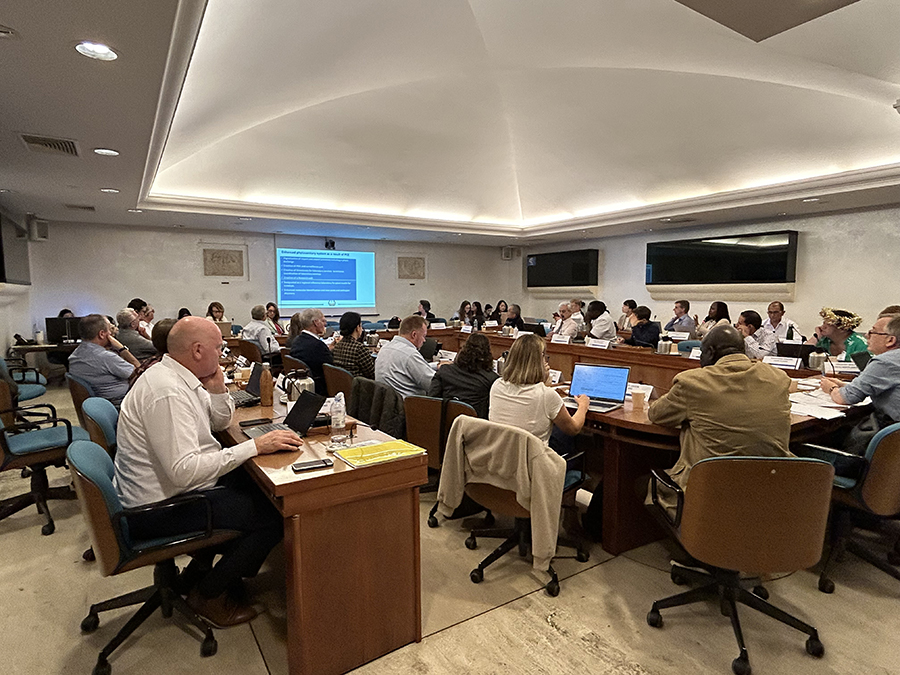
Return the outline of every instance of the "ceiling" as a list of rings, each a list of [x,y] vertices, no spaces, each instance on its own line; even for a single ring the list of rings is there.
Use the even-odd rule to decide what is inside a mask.
[[[356,0],[351,2],[203,0],[139,2],[70,0],[49,13],[25,0],[7,0],[0,11],[0,23],[16,33],[0,41],[0,191],[0,207],[59,221],[505,245],[612,235],[675,226],[720,224],[900,203],[900,118],[891,106],[900,96],[900,3],[893,0],[828,1],[824,15],[806,21],[809,0],[778,0],[797,9],[772,22],[761,11],[708,19],[699,0],[583,0],[552,3],[515,0]],[[24,146],[21,133],[74,140],[78,157],[35,152]],[[85,59],[72,48],[83,39],[105,42],[120,54],[113,63]],[[119,157],[98,157],[94,147],[115,147]]]

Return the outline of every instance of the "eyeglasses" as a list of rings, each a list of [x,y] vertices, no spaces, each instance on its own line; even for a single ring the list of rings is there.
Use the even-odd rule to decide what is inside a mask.
[[[891,335],[890,333],[880,332],[870,330],[866,333],[866,337],[868,338],[873,335],[880,335],[887,336]]]
[[[544,361],[549,364],[550,360],[549,354],[544,353],[543,356]]]

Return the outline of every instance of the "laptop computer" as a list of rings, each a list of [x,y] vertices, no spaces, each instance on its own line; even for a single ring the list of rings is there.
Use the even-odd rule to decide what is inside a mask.
[[[543,325],[538,323],[524,323],[523,329],[524,331],[533,333],[541,337],[545,337],[546,335],[545,330]]]
[[[255,438],[274,430],[290,430],[302,437],[311,427],[327,398],[304,389],[281,423],[271,423],[247,428],[243,430],[248,437]]]
[[[850,357],[854,364],[859,368],[861,373],[872,359],[872,354],[867,351],[862,351],[860,352],[856,352],[850,355]]]
[[[223,338],[230,337],[232,336],[232,321],[214,321],[215,325],[220,329]]]
[[[622,407],[625,398],[630,367],[624,367],[587,364],[580,363],[575,365],[570,388],[570,396],[563,398],[564,404],[568,407],[578,408],[574,396],[584,394],[589,396],[590,402],[589,411],[604,413]]]
[[[780,342],[776,344],[776,351],[778,356],[797,358],[801,358],[804,365],[808,367],[808,363],[809,355],[817,350],[815,345],[809,344],[782,343]]]
[[[251,374],[246,387],[244,390],[236,390],[229,393],[236,407],[250,407],[260,403],[260,379],[262,372],[262,365],[259,363],[253,363]]]
[[[426,338],[422,346],[419,350],[426,362],[432,362],[439,348],[439,343],[434,338]]]

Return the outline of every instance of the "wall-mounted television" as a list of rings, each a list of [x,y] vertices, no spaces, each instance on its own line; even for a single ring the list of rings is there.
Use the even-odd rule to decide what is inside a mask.
[[[539,254],[531,254],[526,256],[526,287],[531,288],[554,287],[582,287],[598,285],[598,267],[599,249],[583,249],[579,250]]]
[[[30,285],[30,273],[27,229],[17,223],[2,213],[0,213],[0,283]]]
[[[663,285],[684,284],[795,283],[798,232],[794,231],[779,231],[767,233],[743,235],[735,235],[697,239],[648,243],[646,254],[646,283]]]

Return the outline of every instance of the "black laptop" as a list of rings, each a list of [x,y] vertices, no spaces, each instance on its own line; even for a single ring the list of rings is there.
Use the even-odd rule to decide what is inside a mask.
[[[253,363],[251,374],[246,387],[244,390],[236,390],[229,393],[236,407],[251,407],[260,404],[260,380],[263,369],[261,363]]]
[[[808,367],[808,363],[809,355],[818,349],[812,344],[783,343],[779,342],[776,346],[777,355],[782,357],[801,358],[804,366]]]
[[[427,336],[422,346],[419,350],[425,360],[430,363],[433,361],[435,355],[439,349],[439,343],[433,338],[427,338]]]
[[[304,389],[281,423],[270,423],[247,428],[243,430],[248,437],[255,438],[274,430],[291,430],[303,437],[312,425],[327,398]]]
[[[524,331],[533,333],[541,337],[545,337],[546,335],[544,327],[542,324],[532,323],[525,323],[523,327]]]
[[[859,369],[861,373],[872,359],[872,354],[867,351],[862,351],[860,352],[856,352],[850,355],[850,358]]]

